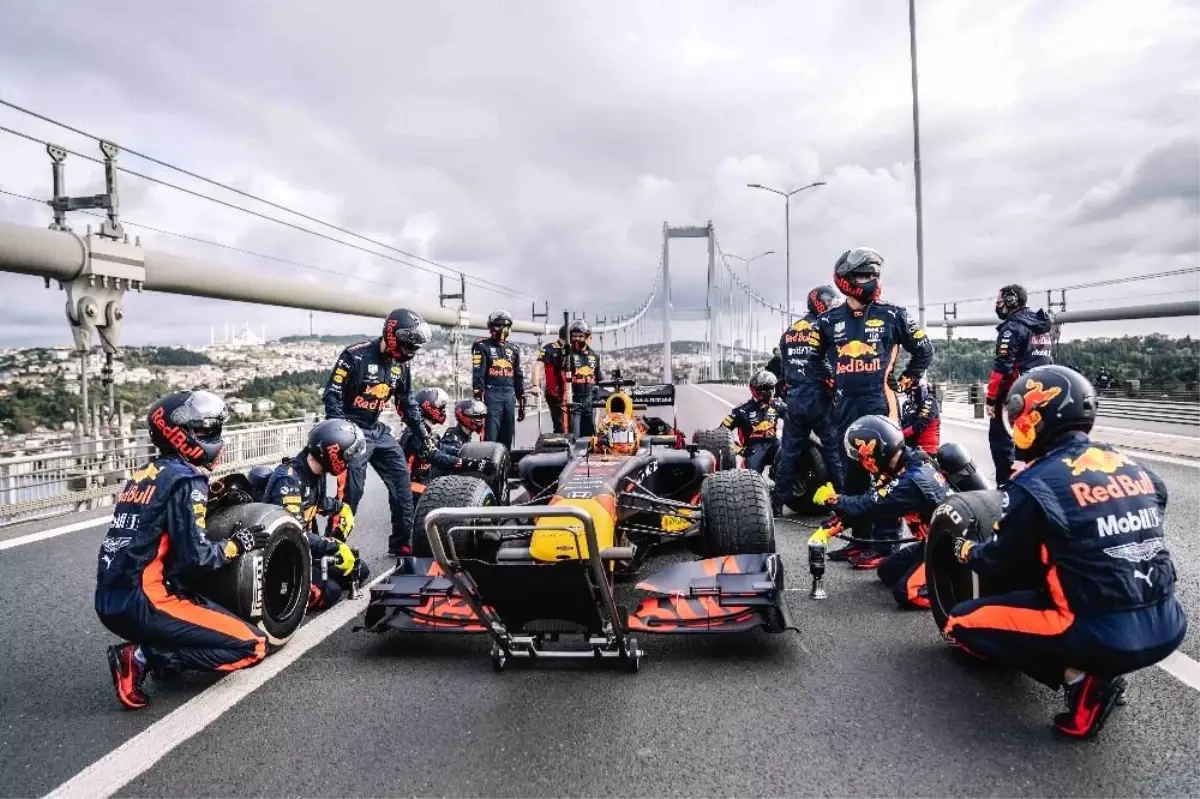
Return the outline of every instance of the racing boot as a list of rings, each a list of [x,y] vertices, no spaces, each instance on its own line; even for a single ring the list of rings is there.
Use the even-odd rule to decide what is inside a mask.
[[[1110,713],[1122,701],[1127,685],[1125,678],[1105,679],[1087,673],[1082,679],[1065,687],[1067,712],[1055,714],[1054,727],[1057,733],[1065,737],[1077,739],[1089,739],[1095,737],[1102,729]]]
[[[389,551],[389,555],[399,558],[409,558],[413,556],[413,551],[412,546],[405,544],[390,550]]]
[[[151,702],[142,689],[147,669],[145,664],[139,662],[136,656],[138,646],[132,642],[108,647],[107,654],[111,673],[117,697],[123,706],[129,709],[140,709],[145,707]]]
[[[833,562],[844,562],[849,561],[861,555],[866,548],[865,546],[851,543],[846,546],[831,553],[827,554],[826,559]]]
[[[889,553],[884,553],[874,548],[868,547],[848,559],[852,568],[860,570],[869,570],[877,568],[886,558]]]

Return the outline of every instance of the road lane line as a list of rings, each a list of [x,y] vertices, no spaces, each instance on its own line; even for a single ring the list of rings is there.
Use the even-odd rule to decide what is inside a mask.
[[[112,516],[104,516],[97,518],[83,521],[47,530],[16,537],[0,541],[0,551],[6,550],[27,544],[33,543],[90,528],[110,524]]]
[[[107,798],[147,771],[180,745],[186,742],[217,720],[227,711],[342,627],[363,609],[363,602],[369,595],[369,588],[388,577],[396,570],[392,567],[368,583],[357,600],[347,599],[302,626],[286,647],[252,668],[231,673],[89,766],[48,794],[47,798],[88,796]]]
[[[1156,665],[1192,689],[1200,691],[1200,663],[1181,652],[1177,651]],[[1200,467],[1196,462],[1148,453],[1146,459],[1151,459],[1148,455],[1154,455],[1154,459],[1165,460],[1170,463],[1178,462],[1182,465]],[[729,407],[734,407],[734,404],[698,385],[692,387]],[[969,424],[943,417],[943,421],[957,423],[965,427],[986,429],[986,425]],[[784,588],[785,592],[803,592],[809,590],[802,588]]]

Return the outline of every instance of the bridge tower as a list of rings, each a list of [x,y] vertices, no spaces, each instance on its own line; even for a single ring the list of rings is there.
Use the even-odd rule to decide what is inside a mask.
[[[662,276],[663,328],[663,382],[673,382],[672,363],[672,340],[671,323],[673,319],[677,321],[703,321],[707,322],[706,333],[710,359],[710,376],[714,379],[720,378],[720,365],[715,338],[714,289],[716,279],[716,241],[713,223],[710,219],[706,226],[672,227],[664,221],[663,230]],[[669,255],[670,241],[675,238],[707,238],[708,250],[705,305],[701,308],[673,310],[671,298],[670,263]]]

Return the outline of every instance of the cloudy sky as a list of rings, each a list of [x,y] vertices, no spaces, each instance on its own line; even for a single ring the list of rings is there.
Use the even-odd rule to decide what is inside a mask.
[[[782,199],[745,186],[753,181],[789,190],[822,179],[828,185],[793,198],[793,296],[829,279],[833,262],[848,246],[872,245],[886,256],[885,296],[908,305],[917,299],[907,4],[900,0],[464,2],[215,2],[188,4],[5,0],[0,37],[0,98],[465,272],[549,301],[556,316],[565,306],[608,315],[636,307],[649,289],[661,254],[661,226],[713,223],[725,253],[779,252],[754,263],[753,288],[780,304],[784,298]],[[1193,0],[918,0],[928,301],[985,297],[1014,279],[1038,290],[1198,266],[1200,238],[1200,6]],[[121,178],[124,219],[318,267],[305,269],[132,228],[148,246],[266,275],[436,304],[435,277],[130,177]],[[148,294],[127,301],[125,343],[204,343],[211,324],[265,322],[271,335],[307,330],[305,312]],[[0,322],[0,346],[70,343],[59,293],[34,278],[0,274],[9,309]],[[1069,306],[1079,309],[1198,296],[1200,277],[1191,275],[1068,292]],[[0,189],[45,198],[51,172],[41,146],[0,133]],[[700,242],[676,241],[672,250],[676,306],[696,306],[704,296],[704,249]],[[1,107],[0,124],[91,154],[95,143]],[[1067,326],[1064,335],[1197,330],[1194,319]],[[0,194],[0,218],[44,227],[49,209]],[[100,169],[75,158],[66,165],[72,194],[99,191]],[[126,155],[122,164],[244,205],[248,202]],[[472,310],[503,306],[527,318],[530,301],[469,288]],[[319,314],[314,322],[323,333],[372,330],[371,320]],[[959,313],[990,314],[990,303],[974,303]]]

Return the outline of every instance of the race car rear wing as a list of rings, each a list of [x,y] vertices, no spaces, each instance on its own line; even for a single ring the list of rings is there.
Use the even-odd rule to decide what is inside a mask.
[[[675,403],[675,386],[671,384],[635,385],[624,389],[633,401],[635,410],[650,407],[673,407]],[[613,389],[602,386],[594,395],[593,408],[604,408],[608,397],[613,393]]]

